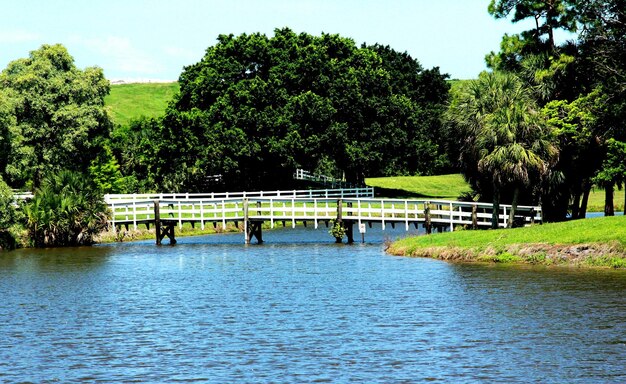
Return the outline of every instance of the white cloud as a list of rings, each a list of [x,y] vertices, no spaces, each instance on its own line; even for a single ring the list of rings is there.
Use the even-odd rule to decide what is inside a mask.
[[[133,45],[130,39],[124,37],[114,36],[110,36],[102,38],[85,38],[74,36],[69,40],[74,44],[79,45],[91,51],[95,54],[101,57],[100,61],[103,67],[117,73],[118,72],[135,75],[154,75],[159,74],[165,70],[163,66],[147,54]]]
[[[7,31],[0,31],[0,44],[11,44],[29,42],[35,41],[40,39],[42,36],[36,33],[23,30],[11,30]]]

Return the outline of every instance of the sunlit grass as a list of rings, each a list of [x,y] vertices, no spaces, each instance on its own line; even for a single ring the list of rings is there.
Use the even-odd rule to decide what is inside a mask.
[[[592,190],[590,194],[587,208],[588,212],[603,212],[605,203],[605,191],[597,187]],[[624,206],[624,190],[620,191],[616,189],[614,195],[614,207],[616,212],[623,212]]]
[[[405,191],[409,194],[442,199],[449,199],[456,200],[462,193],[471,191],[469,186],[460,174],[448,174],[450,175],[427,176],[404,176],[392,177],[370,178],[366,178],[366,184],[376,188],[380,188]]]
[[[179,90],[179,85],[176,81],[172,83],[144,83],[112,85],[110,93],[105,99],[105,104],[109,111],[112,119],[115,124],[126,125],[132,120],[142,117],[157,117],[163,115],[168,103]]]

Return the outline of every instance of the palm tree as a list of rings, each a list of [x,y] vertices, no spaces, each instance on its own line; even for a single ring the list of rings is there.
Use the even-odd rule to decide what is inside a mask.
[[[477,80],[469,82],[466,87],[453,94],[453,100],[446,115],[448,122],[462,140],[460,152],[461,166],[466,177],[476,180],[471,184],[480,189],[492,188],[493,204],[492,227],[497,229],[501,192],[504,186],[513,188],[512,205],[508,220],[508,227],[513,222],[521,188],[530,184],[534,180],[540,180],[547,172],[556,159],[558,153],[550,131],[544,123],[528,91],[516,76],[506,73],[485,73],[481,74]]]
[[[107,224],[107,207],[103,200],[102,194],[84,175],[69,171],[62,171],[57,174],[44,178],[41,187],[36,190],[33,198],[24,208],[28,227],[35,246],[41,247],[48,246],[67,246],[89,244],[93,243],[93,237],[106,228]]]

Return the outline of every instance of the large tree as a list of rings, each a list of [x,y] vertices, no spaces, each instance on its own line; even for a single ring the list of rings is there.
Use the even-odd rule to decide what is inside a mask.
[[[154,183],[168,189],[202,189],[213,174],[221,174],[229,187],[251,189],[284,186],[296,168],[322,171],[355,183],[363,182],[365,175],[428,174],[442,170],[447,164],[441,141],[439,117],[447,97],[447,84],[437,68],[425,70],[410,56],[379,45],[359,47],[350,39],[328,34],[317,36],[280,29],[270,38],[261,34],[219,36],[217,44],[208,48],[202,61],[185,68],[180,77],[180,93],[171,105],[154,135],[162,144],[155,144],[155,165],[147,172],[164,177]]]
[[[100,68],[92,67],[81,70],[75,67],[73,59],[62,45],[44,45],[39,49],[31,52],[29,57],[12,61],[0,75],[0,134],[8,124],[9,150],[3,139],[5,134],[0,135],[0,154],[8,152],[6,164],[0,171],[10,185],[20,187],[27,185],[38,186],[45,174],[63,169],[86,171],[92,160],[100,153],[104,138],[108,137],[110,130],[110,122],[104,107],[104,97],[109,91],[109,84]]]
[[[453,137],[461,142],[460,155],[460,163],[462,172],[474,189],[483,195],[491,195],[493,202],[492,227],[498,227],[498,215],[501,198],[506,191],[506,201],[512,204],[508,224],[512,225],[521,190],[527,191],[525,201],[531,202],[533,195],[538,201],[540,191],[536,190],[556,159],[558,154],[550,131],[543,120],[527,88],[515,75],[504,73],[491,73],[483,72],[477,80],[471,81],[454,94],[451,104],[446,116]]]

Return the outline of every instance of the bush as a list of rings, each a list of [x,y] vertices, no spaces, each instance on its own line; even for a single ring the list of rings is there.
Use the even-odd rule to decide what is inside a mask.
[[[12,249],[16,247],[16,242],[12,234],[11,227],[16,223],[16,209],[14,201],[14,196],[12,191],[0,176],[0,249]]]
[[[36,247],[86,245],[93,244],[93,238],[107,227],[107,208],[100,190],[83,175],[79,173],[68,171],[62,171],[44,179],[40,188],[35,191],[33,199],[25,206],[26,221],[31,239]]]

